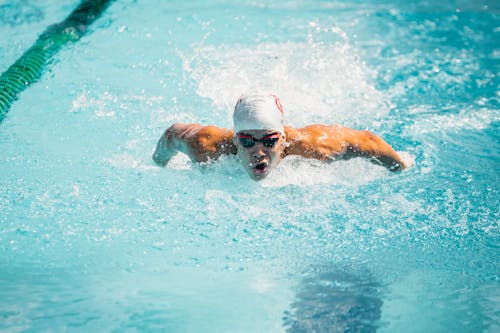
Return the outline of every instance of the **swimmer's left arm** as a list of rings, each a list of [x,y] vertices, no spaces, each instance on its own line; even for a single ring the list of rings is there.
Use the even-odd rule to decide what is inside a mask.
[[[368,131],[348,130],[348,134],[345,140],[347,144],[346,149],[344,153],[346,158],[357,157],[362,157],[369,158],[373,163],[381,165],[392,171],[397,171],[405,169],[408,167],[406,164],[396,151],[386,142],[378,136]]]

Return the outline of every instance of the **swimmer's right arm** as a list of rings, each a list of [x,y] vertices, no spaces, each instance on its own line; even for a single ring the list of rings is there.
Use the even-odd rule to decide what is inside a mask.
[[[179,152],[188,153],[185,140],[188,132],[194,126],[191,124],[179,124],[177,123],[167,128],[160,138],[158,142],[154,153],[152,157],[155,163],[161,166],[165,166],[171,158]]]
[[[165,166],[171,158],[179,152],[186,154],[194,162],[207,162],[211,160],[215,160],[222,155],[236,154],[236,147],[233,143],[233,131],[212,126],[204,126],[197,124],[174,124],[165,131],[158,142],[156,149],[153,155],[153,159],[159,166]]]

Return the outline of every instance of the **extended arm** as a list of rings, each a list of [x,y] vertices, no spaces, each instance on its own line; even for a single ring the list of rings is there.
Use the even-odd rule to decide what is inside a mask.
[[[350,130],[347,139],[346,137],[347,146],[344,155],[345,158],[358,157],[358,156],[368,158],[374,163],[385,167],[392,171],[398,171],[406,168],[407,166],[395,150],[386,142],[378,136],[368,131],[362,131]]]
[[[167,128],[160,138],[157,144],[155,151],[153,155],[153,159],[155,163],[161,166],[165,166],[172,157],[178,153],[176,152],[182,152],[188,154],[186,139],[187,130],[195,125],[175,124],[168,128]]]
[[[232,141],[232,131],[212,126],[202,126],[198,124],[174,124],[165,131],[158,142],[156,149],[153,155],[153,159],[159,166],[165,166],[168,162],[177,152],[181,152],[187,155],[195,162],[205,162],[216,159],[222,155],[227,154],[236,154],[236,148]]]
[[[296,129],[289,127],[285,128],[287,140],[287,147],[284,155],[299,155],[308,158],[312,158],[327,161],[333,161],[339,159],[348,159],[356,157],[362,157],[370,159],[372,162],[384,166],[392,171],[400,170],[407,167],[404,162],[393,148],[381,138],[368,131],[361,131],[351,129],[337,125],[320,125],[316,124],[301,128]]]

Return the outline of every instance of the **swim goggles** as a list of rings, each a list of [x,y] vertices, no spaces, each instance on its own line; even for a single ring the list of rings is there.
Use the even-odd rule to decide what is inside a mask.
[[[265,136],[261,139],[257,139],[251,135],[238,133],[237,135],[240,142],[243,147],[248,148],[254,146],[256,142],[261,142],[265,147],[269,147],[270,148],[274,147],[279,140],[279,133],[273,133]]]

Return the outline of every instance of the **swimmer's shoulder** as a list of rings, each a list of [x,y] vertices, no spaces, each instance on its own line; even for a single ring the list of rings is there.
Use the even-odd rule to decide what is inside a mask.
[[[314,141],[321,138],[328,137],[336,137],[344,135],[349,129],[339,125],[312,124],[301,128],[285,127],[285,133],[287,140],[291,142],[304,141]]]
[[[216,140],[224,137],[232,137],[233,131],[215,126],[209,125],[203,125],[196,123],[175,123],[168,129],[180,137],[186,138],[195,137],[207,139],[211,138]]]
[[[191,137],[197,133],[202,126],[203,125],[192,123],[175,123],[168,128],[167,131],[168,132],[176,137],[184,139]]]
[[[314,124],[301,128],[295,128],[285,127],[285,132],[287,144],[285,150],[285,155],[300,155],[307,158],[313,158],[321,160],[328,160],[342,153],[345,149],[344,145],[345,131],[347,129],[339,125],[332,125]]]
[[[222,128],[215,126],[210,125],[206,126],[197,126],[195,134],[191,138],[190,142],[193,147],[197,147],[197,153],[204,156],[200,160],[211,159],[216,159],[221,155],[236,154],[236,147],[233,142],[233,131],[228,129]]]
[[[220,141],[232,141],[233,135],[233,131],[228,129],[223,128],[211,125],[206,126],[200,126],[196,129],[198,137],[206,140],[219,142]]]

